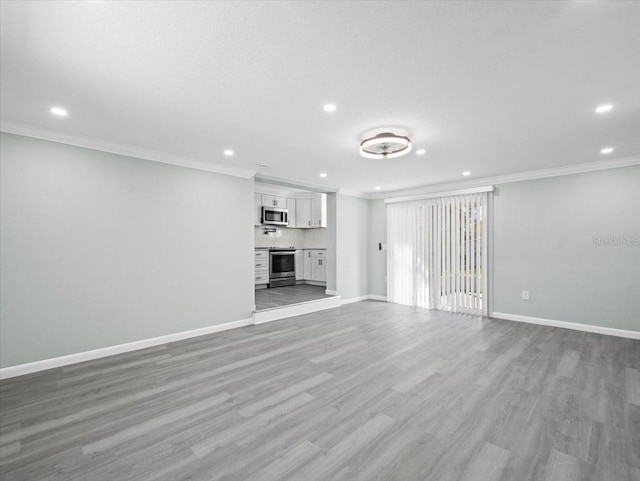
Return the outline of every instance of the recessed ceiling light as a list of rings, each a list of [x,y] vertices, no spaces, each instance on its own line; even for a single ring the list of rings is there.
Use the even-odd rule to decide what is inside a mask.
[[[376,186],[375,189],[376,190],[381,190],[381,187],[380,186]]]
[[[234,155],[234,151],[229,149],[225,150],[224,149],[224,154],[225,156],[229,156],[229,157]]]
[[[66,117],[68,114],[67,110],[63,108],[59,107],[51,107],[50,109],[50,113],[59,117]]]
[[[323,108],[325,112],[334,112],[336,109],[336,105],[334,104],[325,104]]]
[[[606,147],[608,148],[603,148],[600,152],[603,154],[609,154],[613,152],[614,150],[614,148],[610,147]]]
[[[327,177],[327,174],[325,173],[320,173],[320,177],[325,178]]]
[[[468,176],[472,173],[469,171],[465,171],[461,174],[464,176]]]
[[[426,151],[425,149],[418,149],[417,151],[416,149],[416,154],[419,155],[423,155],[427,152]]]
[[[611,111],[613,107],[611,104],[605,104],[598,106],[595,110],[596,113],[605,113]]]

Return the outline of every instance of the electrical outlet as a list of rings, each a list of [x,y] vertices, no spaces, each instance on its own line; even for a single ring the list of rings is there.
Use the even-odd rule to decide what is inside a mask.
[[[525,290],[523,290],[522,293],[522,299],[525,300],[529,300],[529,291]]]

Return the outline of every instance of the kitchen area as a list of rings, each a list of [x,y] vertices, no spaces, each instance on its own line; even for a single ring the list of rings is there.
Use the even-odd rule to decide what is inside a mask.
[[[255,309],[258,311],[314,301],[331,297],[326,291],[327,269],[327,223],[326,194],[282,187],[264,183],[256,183],[254,228],[255,234]]]

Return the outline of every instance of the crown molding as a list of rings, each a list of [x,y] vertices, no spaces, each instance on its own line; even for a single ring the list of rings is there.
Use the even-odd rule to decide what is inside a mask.
[[[260,183],[266,183],[297,190],[321,193],[331,193],[339,191],[334,187],[330,187],[307,183],[302,182],[291,179],[267,176],[260,174],[256,174],[255,178],[255,182]]]
[[[182,156],[170,153],[113,141],[65,133],[30,124],[19,122],[3,121],[0,125],[0,131],[8,133],[90,149],[120,155],[184,167],[209,172],[244,178],[251,178],[256,174],[256,170],[227,166],[202,159]]]
[[[496,185],[531,180],[575,174],[632,166],[640,164],[640,155],[615,159],[598,161],[531,171],[488,177],[484,177],[466,181],[437,184],[393,191],[369,193],[366,198],[373,199],[390,199],[396,197],[400,197],[434,193],[479,187],[487,185]]]

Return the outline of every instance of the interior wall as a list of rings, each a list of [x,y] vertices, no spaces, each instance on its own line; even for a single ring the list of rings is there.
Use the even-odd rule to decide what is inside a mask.
[[[494,311],[503,313],[636,331],[640,331],[640,310],[638,306],[640,289],[640,165],[607,170],[499,185],[494,197]],[[522,290],[529,290],[530,300],[522,300]]]
[[[6,367],[252,317],[253,302],[254,180],[221,175],[3,133],[0,144],[0,290],[0,367]]]
[[[336,194],[336,281],[337,291],[343,300],[369,295],[368,277],[369,273],[368,263],[369,259],[369,210],[370,200],[338,194]]]
[[[379,244],[386,244],[387,240],[386,211],[386,206],[383,199],[370,201],[369,234],[368,238],[369,256],[368,260],[369,270],[369,294],[373,295],[386,297],[386,293],[387,251],[379,249]]]
[[[327,273],[326,290],[336,292],[337,288],[336,262],[337,254],[337,197],[337,193],[327,193],[327,228],[326,232],[327,248]]]

